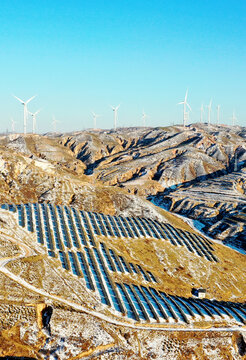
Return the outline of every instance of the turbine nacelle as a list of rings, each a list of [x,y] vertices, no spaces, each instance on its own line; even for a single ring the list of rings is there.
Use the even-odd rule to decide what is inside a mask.
[[[118,115],[117,117],[117,112],[120,106],[120,103],[119,105],[115,107],[111,105],[111,107],[114,113],[114,129],[116,129],[116,125],[117,119]]]
[[[192,110],[188,102],[187,103],[188,92],[188,88],[185,95],[185,97],[184,101],[179,102],[177,105],[183,105],[183,126],[185,127],[187,119],[188,121],[189,116],[189,112],[186,111],[186,105],[191,112]]]
[[[27,116],[28,114],[27,105],[30,101],[36,97],[36,95],[31,97],[32,98],[27,99],[29,100],[23,101],[23,100],[19,98],[14,95],[12,96],[15,97],[24,107],[24,118],[23,116],[24,122],[24,127],[23,125],[24,130],[24,134],[26,134],[26,130]]]

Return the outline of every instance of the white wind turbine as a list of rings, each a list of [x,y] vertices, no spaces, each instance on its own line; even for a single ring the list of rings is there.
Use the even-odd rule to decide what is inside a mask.
[[[28,99],[26,102],[22,100],[14,95],[13,95],[17,100],[21,102],[24,107],[24,119],[23,117],[24,121],[24,134],[26,134],[26,130],[27,118],[28,114],[27,105],[30,101],[36,97],[36,95]]]
[[[201,103],[200,114],[200,123],[204,122],[203,121],[204,107],[203,103],[202,105]]]
[[[56,124],[60,122],[55,118],[54,114],[53,116],[53,119],[52,124],[54,132],[56,133]]]
[[[36,131],[36,116],[41,110],[40,108],[39,110],[34,113],[33,113],[29,111],[29,113],[32,117],[32,133],[34,134]]]
[[[211,110],[212,104],[212,100],[211,98],[209,105],[207,106],[208,110],[208,124],[210,124],[211,120]]]
[[[191,112],[191,108],[187,101],[188,93],[188,88],[185,95],[185,97],[184,101],[178,103],[178,105],[183,105],[183,126],[185,127],[189,118],[189,111],[186,110],[186,105],[190,110]]]
[[[11,127],[13,134],[15,131],[15,125],[16,123],[12,117],[11,120]]]
[[[220,111],[221,105],[217,105],[217,124],[219,124],[220,118]]]
[[[232,125],[234,126],[237,120],[237,118],[234,110],[233,113],[231,120],[232,120]]]
[[[116,130],[117,123],[118,117],[118,110],[120,106],[120,103],[118,106],[114,107],[111,105],[112,110],[113,108],[114,116],[114,129]]]
[[[146,127],[146,119],[148,116],[144,111],[143,109],[142,116],[143,126]]]
[[[102,116],[95,113],[92,111],[92,115],[94,122],[94,129],[98,128],[97,127],[96,121],[98,117]]]

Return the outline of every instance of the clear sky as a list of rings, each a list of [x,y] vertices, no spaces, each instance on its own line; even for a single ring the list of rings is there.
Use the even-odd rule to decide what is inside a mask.
[[[184,98],[186,89],[189,88],[188,100],[192,108],[191,121],[199,121],[199,109],[202,102],[206,105],[213,98],[212,121],[216,116],[216,105],[221,103],[221,115],[223,123],[229,123],[234,109],[240,125],[246,125],[246,0],[240,0],[58,0],[0,0],[0,67],[1,71],[0,92],[0,131],[11,130],[11,116],[15,122],[16,131],[23,131],[23,106],[12,97],[12,93],[25,100],[34,95],[38,95],[29,105],[30,112],[42,109],[37,118],[39,132],[50,131],[53,114],[60,122],[57,126],[60,131],[78,130],[94,126],[91,115],[92,110],[101,115],[97,123],[100,128],[113,128],[113,112],[109,105],[121,105],[119,112],[119,126],[127,126],[142,125],[141,115],[143,108],[149,116],[145,123],[152,126],[163,126],[182,122],[182,107],[176,104]],[[31,131],[31,120],[27,128]]]

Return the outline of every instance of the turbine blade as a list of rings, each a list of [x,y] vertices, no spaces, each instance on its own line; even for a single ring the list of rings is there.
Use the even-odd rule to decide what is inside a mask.
[[[190,110],[191,112],[192,110],[189,104],[187,102],[186,104]]]
[[[38,95],[36,95],[32,97],[26,101],[26,105],[27,104],[33,99]]]
[[[19,98],[14,95],[12,96],[14,97],[19,101],[24,104],[25,102]]]
[[[187,100],[188,92],[188,88],[185,95],[185,103]]]

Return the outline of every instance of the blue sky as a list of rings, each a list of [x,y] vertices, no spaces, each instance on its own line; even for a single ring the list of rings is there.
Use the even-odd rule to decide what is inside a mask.
[[[172,0],[132,1],[124,0],[102,0],[38,1],[0,0],[0,67],[1,71],[0,92],[0,131],[11,130],[11,116],[16,123],[15,127],[17,131],[22,131],[23,107],[12,97],[12,93],[25,100],[33,95],[39,95],[29,105],[30,111],[42,110],[38,116],[38,132],[50,131],[53,114],[59,122],[58,129],[62,131],[78,130],[94,126],[91,115],[92,110],[101,115],[98,119],[98,128],[109,128],[113,127],[113,113],[110,105],[122,104],[119,110],[119,126],[142,125],[141,115],[143,108],[149,116],[147,124],[153,126],[163,126],[182,122],[182,108],[176,104],[183,99],[187,88],[189,88],[189,102],[192,108],[191,121],[198,121],[201,103],[208,104],[211,97],[213,101],[212,121],[216,116],[215,106],[221,103],[221,118],[224,123],[229,123],[234,108],[240,125],[245,125],[246,119],[245,99],[246,89],[246,0]],[[28,130],[31,130],[31,120],[28,124]]]

